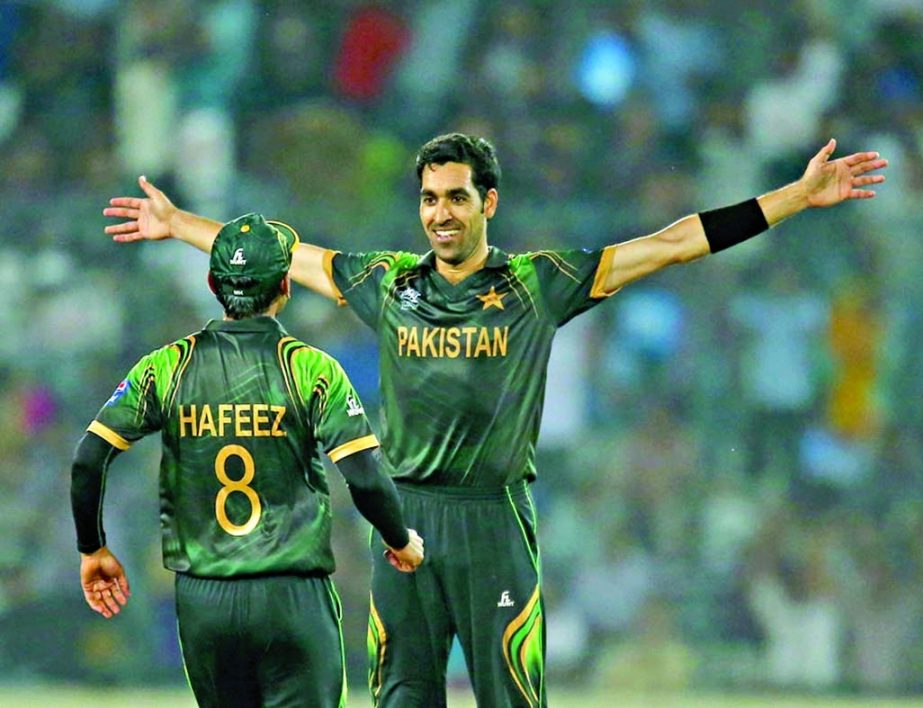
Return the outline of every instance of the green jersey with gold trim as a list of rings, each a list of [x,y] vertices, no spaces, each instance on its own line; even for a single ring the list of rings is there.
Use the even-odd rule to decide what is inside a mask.
[[[602,258],[603,250],[561,250],[509,255],[492,246],[485,267],[453,285],[437,272],[432,251],[423,256],[404,252],[334,253],[326,263],[341,300],[352,306],[360,318],[377,332],[380,347],[381,437],[389,473],[397,479],[446,486],[498,487],[535,476],[534,452],[540,425],[549,354],[556,329],[606,296],[601,290],[609,258]]]
[[[330,356],[290,337],[275,319],[263,316],[233,321],[211,321],[200,331],[146,355],[133,367],[87,429],[123,450],[145,435],[161,431],[160,493],[164,564],[169,569],[202,577],[221,577],[283,573],[294,574],[331,573],[335,567],[330,542],[331,520],[328,486],[320,456],[321,449],[335,462],[356,452],[379,446],[357,395],[340,365]]]

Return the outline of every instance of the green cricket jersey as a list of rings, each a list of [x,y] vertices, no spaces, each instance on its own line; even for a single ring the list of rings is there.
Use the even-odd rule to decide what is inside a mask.
[[[330,356],[290,337],[275,319],[266,316],[234,321],[210,321],[203,330],[146,355],[136,364],[87,429],[123,451],[146,434],[161,430],[163,447],[160,475],[161,518],[164,564],[169,569],[202,577],[221,577],[278,573],[303,574],[334,571],[334,561],[330,545],[331,519],[328,488],[318,450],[322,448],[333,461],[378,445],[357,395],[339,364]]]
[[[540,424],[549,355],[556,328],[605,298],[602,287],[610,259],[602,257],[605,250],[561,250],[509,255],[492,246],[485,267],[454,286],[437,273],[434,254],[418,255],[404,252],[330,253],[326,266],[341,299],[353,307],[361,319],[377,332],[380,347],[381,435],[389,473],[397,479],[447,486],[498,487],[535,476],[534,453]]]

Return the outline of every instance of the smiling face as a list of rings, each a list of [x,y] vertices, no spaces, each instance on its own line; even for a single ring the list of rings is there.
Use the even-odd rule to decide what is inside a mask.
[[[483,261],[487,255],[487,241],[486,232],[487,222],[493,215],[497,206],[498,194],[496,189],[487,190],[483,201],[472,181],[472,168],[464,163],[448,162],[443,164],[432,163],[424,166],[421,175],[420,210],[421,222],[438,261],[454,268]]]

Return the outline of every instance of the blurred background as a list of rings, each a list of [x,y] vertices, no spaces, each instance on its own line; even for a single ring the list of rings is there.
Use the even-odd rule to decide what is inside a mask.
[[[636,283],[559,331],[551,363],[535,493],[543,545],[550,696],[570,686],[683,693],[764,691],[804,695],[923,696],[923,313],[923,39],[921,0],[674,0],[564,3],[550,0],[447,0],[390,2],[263,0],[0,0],[0,244],[0,671],[0,683],[11,687],[60,682],[123,687],[183,687],[169,574],[161,568],[157,497],[158,440],[146,440],[112,464],[104,513],[111,547],[125,563],[135,592],[126,612],[107,623],[83,606],[68,495],[70,456],[86,425],[138,357],[221,314],[205,283],[207,257],[175,242],[115,245],[103,232],[108,197],[138,193],[137,176],[144,173],[180,206],[223,220],[253,209],[295,225],[304,241],[342,250],[426,249],[417,215],[414,152],[427,138],[453,129],[483,135],[495,142],[505,175],[489,240],[507,251],[608,244],[651,232],[688,213],[740,201],[798,178],[810,157],[833,135],[840,154],[876,149],[891,162],[877,199],[801,215],[732,251]],[[369,408],[377,408],[377,352],[371,332],[351,313],[301,290],[280,319],[290,332],[340,358]],[[338,572],[354,701],[364,702],[368,531],[333,472]],[[458,686],[467,680],[457,652],[449,673]]]

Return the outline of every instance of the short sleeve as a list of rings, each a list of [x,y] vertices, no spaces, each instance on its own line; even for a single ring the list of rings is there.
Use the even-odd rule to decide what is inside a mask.
[[[364,323],[377,330],[383,296],[382,280],[394,264],[395,254],[388,252],[367,252],[358,254],[346,253],[333,253],[330,265],[330,276],[338,292],[338,297],[350,305]]]
[[[602,291],[601,284],[605,279],[607,266],[610,261],[607,249],[586,250],[581,248],[572,250],[538,251],[527,254],[534,265],[541,295],[556,326],[561,326],[577,315],[593,307],[609,295]]]
[[[378,447],[379,443],[372,430],[359,397],[340,364],[327,354],[306,347],[298,352],[293,361],[297,385],[308,402],[309,414],[315,438],[334,463],[354,453]]]
[[[146,435],[160,430],[163,424],[163,414],[157,393],[157,352],[144,357],[131,369],[126,377],[119,383],[110,397],[98,412],[88,429],[120,450],[126,450],[135,442]],[[160,356],[166,356],[162,351]]]

